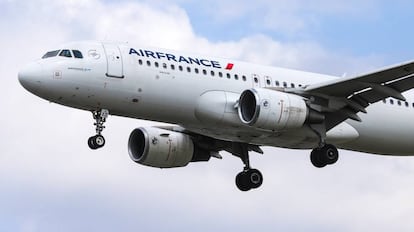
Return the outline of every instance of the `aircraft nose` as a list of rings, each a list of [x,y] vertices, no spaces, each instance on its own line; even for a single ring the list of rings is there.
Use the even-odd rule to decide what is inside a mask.
[[[39,88],[41,83],[42,69],[41,65],[37,63],[30,63],[19,71],[18,75],[18,79],[21,85],[26,89],[31,92],[35,91]]]

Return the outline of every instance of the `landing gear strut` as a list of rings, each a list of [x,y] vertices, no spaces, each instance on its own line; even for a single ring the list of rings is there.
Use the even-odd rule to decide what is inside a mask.
[[[331,165],[337,162],[339,156],[337,148],[333,145],[329,144],[326,144],[325,139],[326,141],[326,130],[324,125],[322,124],[318,124],[320,125],[311,125],[311,129],[318,135],[320,141],[318,147],[312,150],[310,157],[311,162],[315,167],[320,168],[324,167],[327,165]]]
[[[247,144],[243,144],[235,143],[233,146],[233,154],[240,157],[244,164],[245,165],[244,170],[237,175],[235,181],[237,186],[239,190],[244,191],[249,191],[249,190],[257,188],[261,186],[263,182],[263,177],[260,171],[256,169],[251,169],[249,161],[248,146]]]
[[[105,127],[103,124],[104,124],[109,114],[109,111],[105,109],[101,109],[101,110],[92,112],[94,120],[95,120],[94,126],[96,127],[96,135],[92,136],[88,139],[88,146],[92,149],[94,150],[103,147],[105,144],[105,140],[101,133]]]

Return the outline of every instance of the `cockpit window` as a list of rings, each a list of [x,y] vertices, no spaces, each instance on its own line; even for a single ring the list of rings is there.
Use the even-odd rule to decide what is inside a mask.
[[[58,54],[60,50],[53,50],[55,51],[51,51],[47,52],[43,57],[42,55],[42,59],[48,58],[50,57],[54,57],[58,55],[56,54]]]
[[[75,58],[83,58],[83,56],[81,52],[77,50],[72,50],[73,54]]]
[[[59,55],[60,56],[68,57],[72,57],[70,50],[65,49],[61,51]]]

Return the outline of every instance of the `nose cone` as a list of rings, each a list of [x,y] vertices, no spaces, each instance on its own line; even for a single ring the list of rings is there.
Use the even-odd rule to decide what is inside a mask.
[[[24,88],[33,93],[35,93],[41,85],[42,69],[41,65],[37,63],[31,63],[19,71],[18,75],[18,79],[20,83]]]

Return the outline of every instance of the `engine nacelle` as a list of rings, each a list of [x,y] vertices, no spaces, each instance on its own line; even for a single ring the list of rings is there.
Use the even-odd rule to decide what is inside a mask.
[[[192,161],[208,161],[210,157],[210,152],[199,148],[193,142],[189,135],[177,132],[151,127],[146,128],[137,128],[132,131],[129,138],[128,147],[129,155],[133,161],[143,165],[161,168],[183,167]]]
[[[299,96],[274,90],[259,88],[245,90],[241,95],[239,101],[238,113],[242,122],[251,126],[263,129],[275,131],[298,128],[302,127],[307,119],[309,111],[303,98]]]

